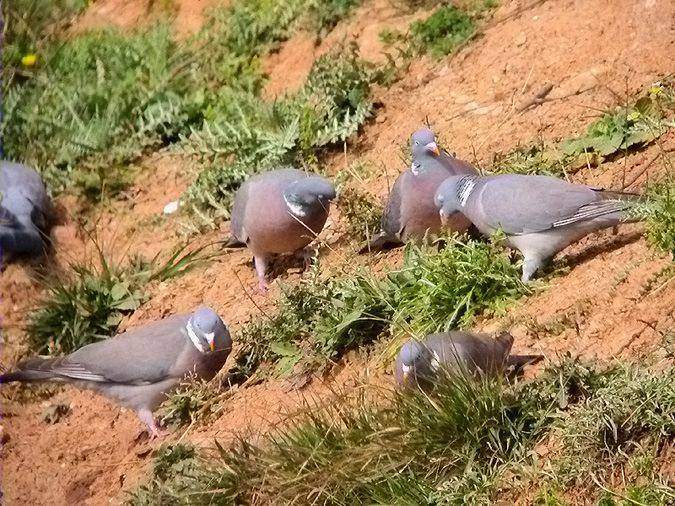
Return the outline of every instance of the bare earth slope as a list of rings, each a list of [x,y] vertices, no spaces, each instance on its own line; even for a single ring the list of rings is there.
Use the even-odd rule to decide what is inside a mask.
[[[542,2],[502,2],[483,34],[454,56],[440,61],[424,58],[414,61],[407,76],[388,89],[375,92],[382,105],[376,121],[367,126],[358,144],[332,161],[331,171],[361,158],[383,170],[368,182],[368,189],[384,198],[388,182],[401,170],[400,147],[427,116],[447,147],[465,159],[484,166],[495,152],[504,152],[539,137],[551,140],[580,132],[599,113],[597,108],[614,105],[646,84],[675,70],[675,3],[668,0],[563,0]],[[517,351],[538,351],[553,359],[565,352],[606,359],[635,357],[660,347],[663,333],[674,325],[675,287],[672,282],[644,295],[644,283],[670,260],[649,250],[638,225],[624,226],[616,237],[609,231],[590,237],[564,252],[571,258],[569,274],[553,278],[544,290],[520,303],[508,316],[515,325]],[[135,440],[141,426],[134,416],[89,393],[65,388],[46,401],[13,402],[2,406],[3,426],[10,439],[2,448],[2,490],[6,504],[103,504],[124,501],[124,491],[139,483],[151,462],[147,444]],[[191,169],[180,157],[150,156],[135,186],[121,199],[95,215],[103,242],[128,245],[148,256],[180,243],[176,219],[154,220],[168,201],[176,198],[191,180]],[[211,304],[232,327],[234,337],[246,318],[274,304],[276,282],[267,300],[254,293],[255,280],[246,252],[240,250],[175,280],[149,287],[150,298],[124,325],[134,325],[204,303]],[[358,370],[368,370],[370,381],[387,382],[390,376],[377,364],[347,363],[329,378],[318,379],[302,390],[293,390],[281,379],[236,391],[220,418],[183,436],[197,444],[210,445],[214,438],[225,442],[238,430],[258,434],[282,420],[306,396],[328,394],[331,384],[355,385]],[[368,59],[380,58],[379,30],[386,27],[404,28],[414,16],[398,13],[388,0],[365,1],[352,18],[341,23],[318,47],[306,33],[293,37],[263,64],[271,75],[266,93],[275,97],[299,85],[311,67],[312,59],[343,39],[355,39]],[[23,315],[39,296],[33,266],[13,263],[0,275],[0,313],[3,325],[2,365],[8,367],[24,349]],[[617,189],[635,177],[634,190],[663,169],[663,163],[650,163],[657,155],[673,155],[675,136],[671,131],[656,145],[593,170],[581,170],[572,179]],[[107,0],[95,3],[82,19],[82,29],[109,23],[129,27],[137,23],[148,3],[143,0]],[[77,231],[75,202],[63,198],[68,218],[54,230],[60,264],[82,254],[84,241]],[[187,15],[185,32],[199,26],[201,10],[210,0],[181,0],[177,16]],[[69,402],[72,412],[53,426],[41,420],[45,403]],[[548,102],[519,114],[517,107],[548,83],[554,84]],[[574,323],[555,336],[539,337],[536,326],[550,324],[563,314]],[[324,264],[343,262],[349,250],[326,251]],[[206,242],[223,237],[226,226],[199,239]],[[400,262],[400,251],[386,254],[389,263]],[[295,282],[297,272],[282,274],[283,282]],[[503,322],[483,321],[480,326],[492,329]],[[323,234],[330,238],[335,232],[335,223]],[[168,440],[178,440],[183,434],[172,434]],[[359,257],[360,262],[373,262],[373,258]]]

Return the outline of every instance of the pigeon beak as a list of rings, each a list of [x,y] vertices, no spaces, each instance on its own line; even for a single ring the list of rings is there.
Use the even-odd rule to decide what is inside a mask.
[[[437,142],[431,142],[427,144],[426,143],[425,147],[430,153],[435,154],[433,155],[437,157],[440,155],[440,151],[436,143]]]
[[[447,217],[443,209],[441,208],[439,212],[441,223],[444,225],[446,225],[447,219]]]
[[[209,343],[211,352],[214,352],[215,350],[215,343],[216,342],[212,341]]]

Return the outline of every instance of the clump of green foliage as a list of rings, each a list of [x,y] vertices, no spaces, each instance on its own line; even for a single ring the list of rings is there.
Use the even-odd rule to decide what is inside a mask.
[[[476,315],[496,312],[528,291],[519,279],[518,269],[498,246],[470,240],[465,243],[451,238],[447,246],[435,252],[432,247],[407,246],[403,266],[380,279],[368,272],[360,270],[321,279],[316,273],[295,286],[284,288],[276,314],[267,319],[255,319],[243,331],[240,340],[244,345],[236,370],[237,375],[247,377],[263,362],[275,363],[277,372],[288,373],[296,367],[320,366],[343,355],[347,351],[369,344],[386,331],[401,331],[418,335],[470,324]]]
[[[411,244],[406,247],[403,268],[388,275],[388,280],[391,305],[395,308],[392,325],[424,335],[430,332],[445,330],[469,325],[477,315],[499,311],[519,297],[530,291],[519,279],[518,266],[513,264],[497,242],[487,243],[469,239],[462,242],[455,238],[449,238],[446,246],[435,253],[431,247],[421,247]]]
[[[176,388],[161,405],[158,411],[158,418],[164,426],[181,427],[191,423],[203,421],[212,417],[218,411],[218,402],[222,396],[219,389],[211,383],[195,378],[189,377]]]
[[[43,58],[43,51],[70,22],[72,18],[84,9],[88,5],[88,0],[14,0],[2,3],[2,13],[4,23],[2,57],[3,81],[3,96],[6,89],[16,80],[25,78],[25,74],[30,75],[30,65],[24,65],[21,60],[28,55],[33,55],[37,58],[35,64],[40,65]]]
[[[130,502],[137,505],[153,505],[170,500],[187,488],[188,484],[195,478],[200,461],[195,447],[186,443],[165,444],[155,451],[152,474],[152,478],[149,483],[143,485],[130,494]]]
[[[149,31],[129,36],[111,30],[81,35],[52,48],[44,66],[29,79],[10,88],[6,96],[3,134],[7,155],[39,168],[51,188],[61,189],[71,184],[73,179],[92,197],[96,197],[108,187],[117,188],[115,181],[118,171],[110,168],[120,166],[136,158],[146,149],[161,146],[181,133],[198,112],[201,94],[194,95],[189,86],[189,74],[178,71],[176,64],[177,49],[166,26],[159,26]]]
[[[588,477],[593,476],[600,481],[612,481],[614,469],[631,468],[632,474],[653,480],[657,478],[653,463],[653,458],[657,456],[664,442],[675,436],[675,390],[673,386],[674,375],[672,370],[664,373],[652,374],[634,367],[614,366],[600,373],[588,365],[567,362],[560,372],[561,376],[566,375],[570,386],[565,396],[557,399],[558,405],[565,410],[565,416],[555,423],[551,436],[559,443],[560,450],[555,457],[554,478],[560,486],[593,486]],[[651,465],[646,461],[640,456],[652,456]],[[541,395],[547,395],[552,401],[551,392],[542,391]]]
[[[347,187],[341,190],[337,206],[340,210],[340,215],[347,221],[347,236],[358,241],[364,240],[372,236],[375,231],[379,228],[383,210],[381,205],[375,202],[373,197],[352,187]]]
[[[421,50],[425,50],[437,57],[443,56],[452,52],[461,44],[468,40],[475,34],[476,26],[472,18],[464,11],[450,4],[440,7],[431,16],[424,20],[413,22],[410,26],[410,33],[414,44]]]
[[[250,174],[291,163],[305,165],[315,162],[322,148],[342,142],[355,133],[371,114],[373,106],[370,90],[375,77],[370,66],[360,59],[354,46],[332,50],[314,63],[306,84],[297,94],[273,103],[265,102],[252,95],[223,90],[206,120],[185,139],[182,150],[198,158],[204,168],[193,185],[188,189],[184,197],[194,215],[201,218],[204,224],[212,224],[214,217],[227,216],[234,193],[244,179]]]
[[[152,281],[163,281],[180,275],[195,266],[209,260],[213,256],[203,254],[205,247],[186,252],[187,245],[179,247],[165,259],[160,259],[158,255],[149,262],[133,259],[126,264],[109,261],[98,244],[94,243],[96,254],[95,259],[71,264],[68,271],[41,279],[45,294],[30,315],[26,329],[31,346],[35,351],[53,354],[69,353],[87,344],[109,337],[115,333],[123,317],[131,313],[140,306],[145,297],[143,287]]]
[[[38,352],[47,352],[51,354],[69,353],[85,345],[111,336],[117,329],[123,317],[138,308],[143,297],[131,272],[116,265],[111,265],[101,254],[99,263],[90,262],[71,266],[71,273],[44,280],[46,295],[30,315],[27,330],[32,348]]]
[[[606,112],[601,118],[590,125],[584,135],[563,142],[561,148],[564,154],[575,156],[582,154],[594,156],[600,158],[595,164],[617,153],[624,152],[632,148],[650,143],[663,134],[667,128],[664,121],[664,116],[661,102],[663,98],[664,88],[656,85],[632,105],[616,107],[613,111]]]
[[[671,254],[675,259],[675,177],[671,174],[663,180],[652,184],[647,187],[646,195],[647,199],[645,203],[638,208],[638,213],[642,215],[646,220],[647,237],[650,243],[658,249]]]
[[[654,84],[631,104],[614,108],[588,126],[585,133],[580,136],[566,139],[554,144],[548,144],[540,140],[528,146],[519,147],[508,153],[494,155],[490,171],[494,173],[510,173],[550,175],[559,177],[585,166],[594,166],[632,149],[641,148],[653,142],[674,125],[673,118],[675,111],[675,90],[671,81],[665,80]]]
[[[320,37],[325,35],[331,31],[339,22],[350,14],[352,10],[360,4],[362,0],[310,0],[307,7],[309,20],[310,24],[315,30]]]
[[[432,392],[399,392],[378,403],[365,396],[342,397],[326,405],[312,405],[255,444],[242,438],[228,450],[218,447],[218,457],[202,463],[196,472],[177,486],[170,480],[159,485],[155,492],[178,503],[188,497],[195,502],[259,502],[355,504],[421,504],[490,503],[498,499],[521,497],[527,491],[569,490],[579,484],[555,483],[560,456],[552,451],[542,461],[534,458],[534,448],[559,430],[573,439],[563,452],[573,453],[588,472],[579,476],[584,485],[593,486],[592,475],[599,483],[611,480],[612,476],[590,474],[603,466],[623,475],[629,488],[642,476],[625,462],[648,440],[652,448],[664,447],[673,436],[674,372],[654,374],[638,368],[624,367],[600,370],[593,366],[568,359],[558,366],[548,368],[539,378],[527,383],[506,384],[496,379],[476,379],[456,374],[439,380]],[[653,486],[667,498],[672,490]],[[662,480],[654,470],[650,480]]]

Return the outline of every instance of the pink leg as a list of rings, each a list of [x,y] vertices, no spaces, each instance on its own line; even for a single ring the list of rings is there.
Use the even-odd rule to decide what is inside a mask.
[[[153,414],[150,410],[144,408],[140,408],[137,412],[139,419],[145,423],[148,429],[148,431],[151,440],[164,436],[166,432],[159,429],[156,424]]]
[[[266,295],[268,290],[267,284],[265,279],[265,275],[267,268],[267,260],[265,257],[256,255],[254,258],[254,263],[256,272],[258,277],[259,285],[259,289],[262,295]]]

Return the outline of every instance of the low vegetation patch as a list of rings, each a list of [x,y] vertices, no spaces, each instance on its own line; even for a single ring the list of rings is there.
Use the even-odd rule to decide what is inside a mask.
[[[638,210],[646,220],[647,236],[648,241],[656,248],[666,253],[670,253],[673,259],[675,259],[675,177],[671,171],[664,180],[648,185],[646,192],[647,200],[643,206]]]
[[[289,163],[306,167],[315,164],[324,148],[344,142],[353,135],[372,113],[373,103],[370,92],[372,84],[377,78],[376,72],[364,61],[360,59],[354,45],[335,49],[317,60],[313,66],[305,86],[296,94],[275,102],[265,102],[252,95],[223,91],[219,101],[215,104],[210,118],[186,138],[181,149],[193,156],[201,163],[203,170],[193,185],[188,189],[184,198],[189,204],[188,209],[205,224],[213,224],[214,218],[228,215],[233,194],[244,179],[251,174]]]
[[[369,344],[385,332],[423,335],[430,332],[468,326],[476,315],[497,312],[530,290],[519,281],[518,269],[498,245],[469,240],[465,244],[452,237],[442,249],[407,245],[403,267],[378,278],[366,270],[357,269],[345,274],[329,274],[319,277],[317,271],[293,287],[284,287],[276,314],[268,318],[258,317],[246,326],[240,339],[246,344],[238,362],[237,373],[246,377],[263,362],[275,362],[277,372],[288,373],[298,366],[303,368],[320,366],[343,355],[346,351]]]
[[[350,86],[345,80],[356,79],[352,60],[339,59],[316,70],[301,99],[280,107],[268,103],[267,114],[251,114],[251,106],[259,106],[263,79],[257,60],[277,43],[286,39],[301,22],[315,24],[318,30],[328,30],[358,2],[351,0],[316,2],[312,0],[238,1],[210,13],[201,32],[181,44],[174,40],[166,24],[128,34],[115,30],[94,31],[60,39],[58,27],[87,4],[81,0],[60,0],[54,3],[39,1],[26,6],[26,12],[8,7],[8,45],[2,59],[13,74],[7,83],[2,134],[8,156],[38,168],[53,191],[61,191],[74,185],[92,200],[118,192],[131,181],[127,167],[147,151],[165,147],[201,131],[203,137],[228,130],[226,126],[242,118],[263,137],[269,137],[277,122],[281,130],[290,126],[297,138],[282,143],[284,153],[297,144],[305,148],[321,147],[351,135],[370,113],[371,103],[365,101],[364,82]],[[207,146],[213,158],[244,149],[240,144],[257,140],[254,132],[242,138]],[[210,192],[217,195],[225,184],[207,179]],[[251,152],[234,166],[233,173],[249,165]],[[257,166],[271,160],[254,150]],[[35,58],[29,66],[19,63],[25,53]],[[282,119],[270,118],[283,110]],[[200,144],[198,133],[193,143]],[[55,26],[54,34],[46,28]],[[203,146],[189,146],[197,151]]]
[[[214,417],[219,411],[224,392],[221,392],[217,385],[192,377],[187,377],[168,397],[162,404],[158,411],[158,418],[164,426],[181,427],[193,423],[205,421]]]
[[[494,0],[468,0],[460,2],[446,3],[438,7],[428,18],[411,23],[406,34],[386,28],[380,32],[380,39],[386,44],[395,46],[399,55],[407,60],[416,54],[428,53],[435,57],[439,58],[452,53],[471,39],[478,33],[478,26],[490,11],[499,4]],[[412,8],[419,8],[426,2],[408,2]]]
[[[385,401],[376,403],[364,396],[341,398],[326,405],[312,405],[285,425],[254,443],[242,438],[229,449],[218,446],[218,457],[203,461],[186,476],[153,481],[151,492],[169,501],[205,503],[226,502],[245,504],[260,502],[356,504],[453,504],[459,502],[486,503],[518,497],[541,490],[541,497],[555,497],[551,491],[575,491],[588,486],[596,499],[607,496],[603,489],[661,499],[653,504],[666,504],[672,493],[657,465],[644,465],[642,449],[651,448],[652,464],[665,457],[668,442],[675,434],[673,372],[653,374],[640,368],[624,366],[604,370],[569,359],[549,369],[534,381],[514,384],[455,376],[440,380],[431,393],[409,392],[391,394]],[[573,452],[577,463],[579,482],[558,481],[550,469],[558,469]],[[559,455],[555,450],[535,459],[535,450],[557,432],[570,439]]]
[[[631,104],[620,106],[606,112],[600,118],[589,125],[584,134],[551,144],[540,140],[528,146],[520,147],[506,154],[495,154],[489,172],[500,173],[540,174],[561,177],[582,167],[599,165],[603,162],[634,149],[642,148],[652,143],[675,124],[675,89],[671,80],[667,79],[654,84]]]
[[[116,331],[123,317],[138,308],[145,298],[144,286],[154,280],[162,281],[180,275],[196,265],[210,259],[212,255],[204,254],[204,247],[188,251],[185,246],[179,248],[165,259],[154,258],[149,262],[135,258],[124,264],[110,261],[95,242],[96,257],[92,260],[71,264],[69,270],[64,273],[48,276],[41,280],[46,293],[31,313],[26,329],[31,346],[35,352],[54,354],[67,354],[85,345],[112,336]]]

